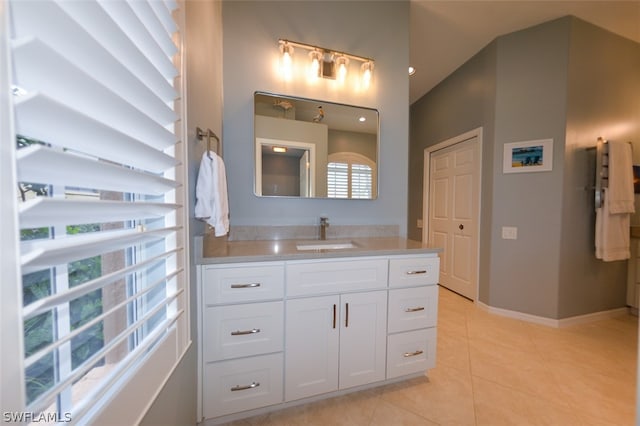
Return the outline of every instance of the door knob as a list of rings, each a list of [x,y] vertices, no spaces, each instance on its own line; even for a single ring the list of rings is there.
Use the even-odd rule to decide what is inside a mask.
[[[464,229],[464,225],[462,224],[460,224],[459,227],[460,230],[463,230]]]

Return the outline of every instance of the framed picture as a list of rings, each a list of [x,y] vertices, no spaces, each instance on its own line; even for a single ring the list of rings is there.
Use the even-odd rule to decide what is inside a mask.
[[[537,140],[508,143],[504,144],[503,173],[519,173],[532,172],[551,171],[553,166],[553,139],[545,139],[541,140]]]

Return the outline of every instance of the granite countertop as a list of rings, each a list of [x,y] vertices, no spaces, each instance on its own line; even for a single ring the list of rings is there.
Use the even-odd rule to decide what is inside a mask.
[[[323,258],[332,258],[366,256],[410,254],[431,254],[440,253],[443,249],[423,246],[421,242],[397,237],[363,238],[349,238],[326,241],[345,242],[351,242],[356,246],[352,248],[336,249],[297,250],[297,244],[301,242],[311,242],[306,240],[273,240],[227,241],[219,242],[200,238],[196,243],[196,264],[213,264],[243,262],[314,259]]]

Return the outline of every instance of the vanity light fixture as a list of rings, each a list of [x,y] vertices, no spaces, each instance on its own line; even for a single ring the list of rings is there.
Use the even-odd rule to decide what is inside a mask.
[[[309,64],[308,68],[310,77],[314,79],[319,77],[336,80],[340,82],[346,82],[350,61],[356,61],[361,64],[360,69],[361,86],[366,89],[370,86],[374,65],[373,59],[308,44],[283,39],[279,39],[279,48],[281,55],[281,69],[282,75],[285,80],[289,80],[292,78],[293,60],[293,52],[294,48],[301,48],[309,51],[308,58]]]

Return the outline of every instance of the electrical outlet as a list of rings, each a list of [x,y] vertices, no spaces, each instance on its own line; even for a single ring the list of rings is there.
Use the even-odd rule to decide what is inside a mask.
[[[423,220],[421,219],[417,219],[417,228],[423,228]]]
[[[502,239],[507,239],[516,240],[517,238],[517,227],[502,227]]]

